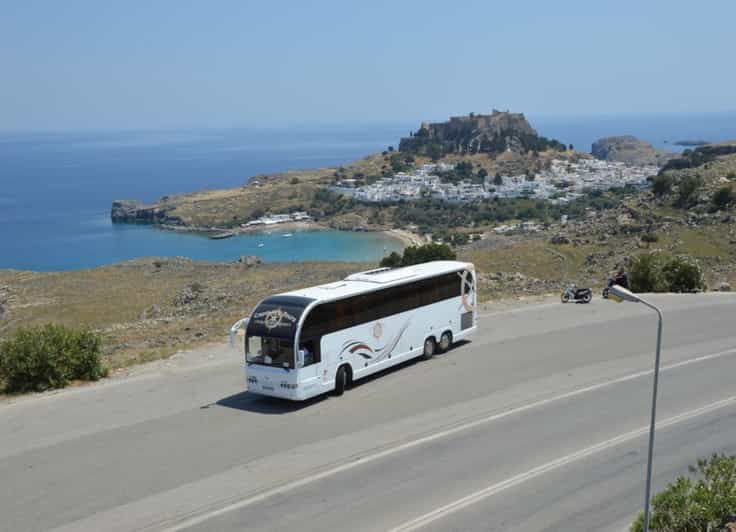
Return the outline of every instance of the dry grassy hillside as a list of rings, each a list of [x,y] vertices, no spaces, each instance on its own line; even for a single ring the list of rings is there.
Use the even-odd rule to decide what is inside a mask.
[[[342,278],[363,267],[359,264],[335,263],[307,263],[260,265],[249,267],[239,263],[208,263],[179,258],[147,258],[86,270],[46,273],[6,270],[0,270],[0,339],[18,327],[55,322],[71,326],[86,325],[104,333],[106,365],[113,368],[167,356],[179,349],[196,344],[223,340],[227,329],[233,322],[247,314],[258,301],[267,295]]]

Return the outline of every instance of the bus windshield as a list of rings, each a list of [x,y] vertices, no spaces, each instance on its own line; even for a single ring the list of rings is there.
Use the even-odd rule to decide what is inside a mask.
[[[294,368],[294,356],[293,341],[289,339],[261,336],[248,336],[246,340],[246,359],[248,363],[287,368]]]

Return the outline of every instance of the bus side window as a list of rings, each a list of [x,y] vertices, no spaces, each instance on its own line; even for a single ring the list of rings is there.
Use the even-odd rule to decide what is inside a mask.
[[[474,283],[473,272],[466,270],[464,273],[463,294],[467,294],[471,293],[474,289]]]

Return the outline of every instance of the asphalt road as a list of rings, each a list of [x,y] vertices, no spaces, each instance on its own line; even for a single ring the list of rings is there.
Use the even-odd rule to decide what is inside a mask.
[[[241,355],[222,347],[196,351],[144,369],[131,376],[0,405],[0,530],[461,530],[624,530],[641,507],[655,330],[655,314],[640,305],[595,301],[588,305],[550,303],[497,312],[485,310],[475,339],[428,362],[411,363],[354,387],[341,398],[327,397],[299,405],[242,393]],[[655,468],[655,490],[686,471],[688,465],[713,452],[736,453],[736,296],[724,294],[652,297],[666,310]]]

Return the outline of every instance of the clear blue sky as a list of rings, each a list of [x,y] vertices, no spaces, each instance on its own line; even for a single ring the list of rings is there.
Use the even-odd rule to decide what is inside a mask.
[[[399,1],[195,1],[4,0],[0,20],[0,129],[150,128],[188,126],[233,126],[313,122],[416,121],[499,108],[536,114],[563,115],[734,110],[736,106],[735,34],[736,0],[692,2],[643,0],[593,1]]]

